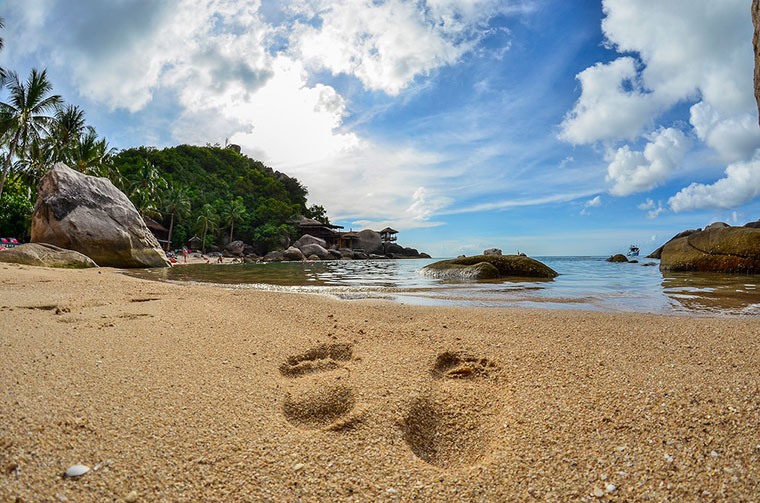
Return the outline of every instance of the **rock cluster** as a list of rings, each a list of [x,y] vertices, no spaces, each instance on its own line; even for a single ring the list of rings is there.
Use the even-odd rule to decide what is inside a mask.
[[[156,239],[148,229],[131,201],[106,178],[88,176],[71,169],[59,162],[40,181],[32,222],[31,239],[32,243],[45,243],[84,254],[100,266],[121,267],[166,267],[170,265]]]
[[[606,259],[607,262],[620,263],[625,263],[629,262],[627,257],[625,255],[621,254],[616,254]]]
[[[518,255],[479,255],[470,257],[466,257],[436,262],[423,268],[422,273],[428,276],[443,278],[470,279],[490,279],[510,277],[536,278],[551,279],[557,276],[557,272],[537,260]]]
[[[282,250],[273,251],[264,256],[262,260],[268,262],[297,261],[306,259],[313,260],[336,260],[398,258],[430,258],[428,254],[420,253],[416,249],[403,247],[395,243],[383,243],[379,233],[371,230],[364,230],[357,233],[357,238],[354,249],[334,247],[328,245],[325,240],[308,234],[304,235],[287,248]],[[241,245],[235,245],[234,249],[229,244],[224,251],[239,257],[243,257]]]

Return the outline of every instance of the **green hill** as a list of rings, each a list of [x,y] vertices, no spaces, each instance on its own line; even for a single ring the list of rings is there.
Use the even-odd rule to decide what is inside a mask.
[[[286,223],[295,216],[300,215],[327,221],[324,210],[321,206],[307,207],[307,190],[298,180],[273,170],[262,163],[240,154],[231,149],[181,145],[160,150],[148,147],[131,148],[120,152],[113,159],[114,165],[125,179],[134,181],[140,179],[140,169],[147,161],[153,164],[169,188],[176,187],[186,187],[190,206],[189,213],[174,223],[173,246],[178,247],[194,234],[202,235],[202,224],[198,222],[204,205],[209,204],[219,218],[219,223],[208,233],[207,244],[220,244],[229,238],[230,227],[224,217],[232,201],[239,200],[245,209],[240,219],[234,223],[234,238],[253,244],[261,254],[278,247],[285,235],[295,239],[296,229]],[[157,217],[167,228],[170,223],[170,214],[165,210]]]

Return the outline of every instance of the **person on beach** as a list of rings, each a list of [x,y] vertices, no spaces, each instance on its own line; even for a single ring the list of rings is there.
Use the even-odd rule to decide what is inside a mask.
[[[187,264],[188,249],[185,247],[183,247],[182,251],[183,255],[183,259],[185,264]]]
[[[223,256],[220,254],[218,257],[217,263],[223,263]]]

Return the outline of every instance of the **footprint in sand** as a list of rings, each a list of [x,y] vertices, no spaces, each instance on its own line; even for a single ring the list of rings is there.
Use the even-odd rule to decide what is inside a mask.
[[[401,424],[404,439],[413,453],[422,460],[437,467],[448,468],[476,465],[488,456],[490,445],[497,431],[499,414],[502,410],[502,401],[496,389],[500,369],[494,362],[465,353],[448,351],[439,354],[430,371],[432,379],[430,389],[414,399]]]
[[[289,357],[279,366],[280,373],[285,377],[293,379],[283,400],[283,414],[290,423],[299,428],[335,430],[350,427],[359,417],[351,414],[357,404],[353,387],[348,384],[350,372],[349,366],[353,356],[353,345],[344,343],[321,344],[301,354]]]

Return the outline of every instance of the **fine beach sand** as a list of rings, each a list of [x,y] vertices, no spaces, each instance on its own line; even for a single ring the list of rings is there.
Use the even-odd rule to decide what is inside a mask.
[[[417,307],[374,301],[344,302],[317,296],[158,283],[128,277],[113,269],[71,271],[2,264],[0,273],[0,502],[203,501],[574,501],[586,500],[651,501],[758,501],[760,483],[760,319],[689,317],[571,311]],[[97,468],[76,479],[61,478],[67,467],[78,463]]]

